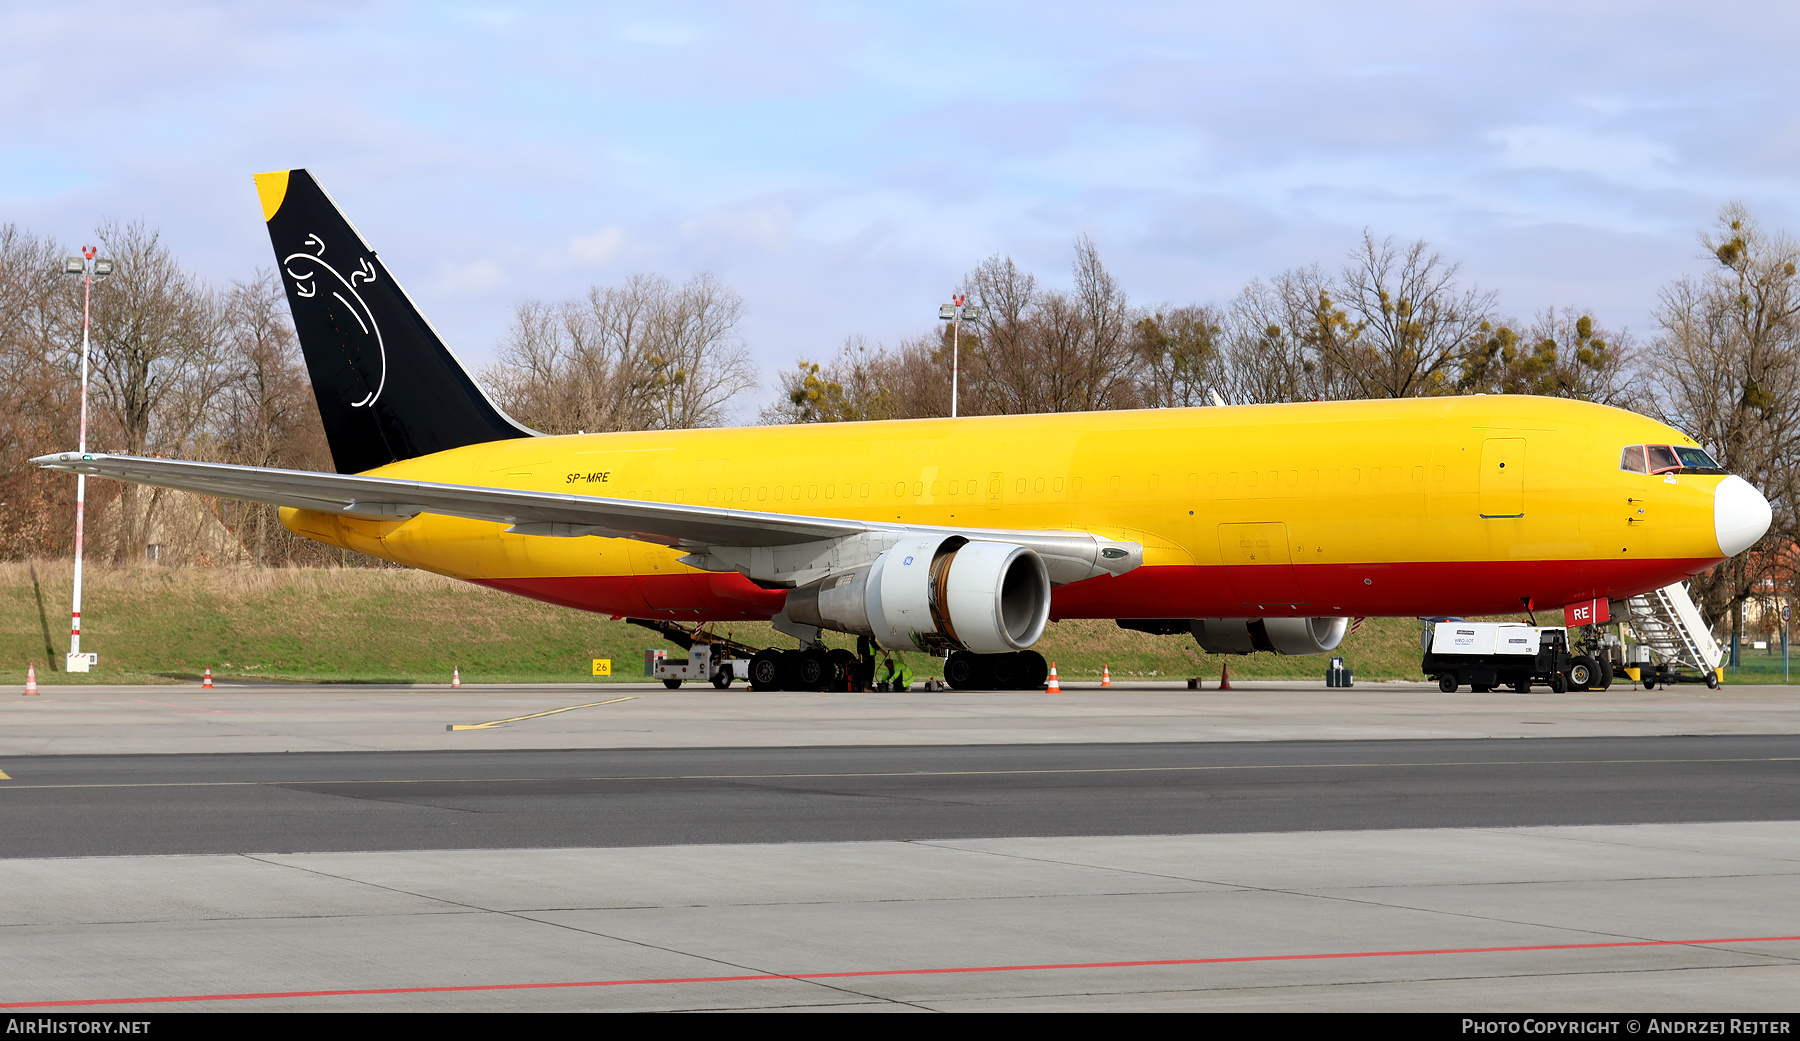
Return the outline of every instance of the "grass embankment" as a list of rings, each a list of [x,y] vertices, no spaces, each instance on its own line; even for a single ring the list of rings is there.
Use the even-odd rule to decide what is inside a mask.
[[[67,561],[0,565],[0,677],[21,683],[28,662],[37,665],[40,682],[137,683],[197,674],[209,666],[216,676],[306,681],[447,682],[454,666],[468,682],[593,682],[591,659],[612,658],[615,680],[641,680],[643,649],[666,645],[646,630],[598,615],[561,608],[417,571],[377,569],[279,569],[91,568],[85,573],[83,649],[99,652],[98,672],[68,676],[59,670],[66,647],[71,568]],[[1187,636],[1156,636],[1120,629],[1107,620],[1053,622],[1038,647],[1066,679],[1096,679],[1105,664],[1117,680],[1199,676],[1214,682],[1227,662],[1234,678],[1322,678],[1325,657],[1205,656]],[[1411,619],[1371,619],[1338,650],[1360,679],[1419,678],[1419,624]],[[730,625],[737,638],[755,646],[794,646],[765,623]],[[937,660],[918,654],[907,656],[919,680],[938,671]],[[852,646],[854,641],[837,637],[833,646]]]

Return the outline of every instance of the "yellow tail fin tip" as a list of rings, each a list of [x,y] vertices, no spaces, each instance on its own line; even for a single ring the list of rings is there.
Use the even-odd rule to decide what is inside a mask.
[[[290,171],[283,170],[254,175],[266,223],[273,217],[282,205],[289,183]]]

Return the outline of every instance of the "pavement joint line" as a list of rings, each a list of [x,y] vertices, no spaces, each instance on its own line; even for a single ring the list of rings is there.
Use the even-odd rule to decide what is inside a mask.
[[[252,780],[232,781],[104,782],[60,784],[11,785],[5,790],[219,787],[462,783],[469,784],[567,782],[818,780],[840,780],[896,778],[1031,776],[1276,771],[1320,769],[1412,769],[1511,766],[1579,766],[1768,763],[1800,762],[1800,757],[1725,757],[1721,758],[1554,760],[1389,763],[1329,763],[1069,768],[999,770],[895,771],[725,774],[601,775],[477,778],[468,777]]]
[[[327,990],[174,995],[0,1003],[0,1009],[79,1007],[133,1004],[149,1004],[411,994],[431,994],[640,986],[791,981],[801,982],[915,976],[942,976],[999,973],[1331,961],[1480,954],[1530,953],[1664,947],[1710,947],[1723,944],[1800,942],[1800,935],[1671,940],[1638,940],[1590,943],[1335,952],[1191,958],[938,967],[802,973],[761,973],[745,975],[649,978],[396,988],[351,988]]]
[[[463,731],[488,729],[510,723],[528,720],[589,707],[595,707],[635,700],[637,696],[628,696],[610,700],[571,706],[471,725],[446,725],[446,731]]]
[[[1230,994],[1243,992],[1325,990],[1423,983],[1457,983],[1492,980],[1533,980],[1566,977],[1628,976],[1654,973],[1739,971],[1786,967],[1784,963],[1761,963],[1668,966],[1449,975],[1413,975],[1402,979],[1318,980],[1290,983],[1265,982],[1235,985],[1074,991],[1044,991],[1022,995],[975,995],[949,996],[933,999],[942,1002],[988,1003],[1032,999],[1083,997],[1099,994],[1114,997],[1175,994]]]
[[[1651,849],[1668,852],[1676,852],[1700,855],[1720,855],[1718,850],[1698,849],[1683,845],[1638,841],[1627,842],[1619,840],[1580,835],[1565,835],[1552,833],[1540,836],[1546,840],[1608,846],[1617,846],[1634,850]],[[1800,857],[1773,852],[1759,852],[1752,854],[1742,854],[1775,861],[1800,862]]]
[[[709,955],[680,950],[628,937],[615,935],[566,923],[536,918],[533,914],[553,914],[554,910],[529,910],[493,908],[390,886],[364,879],[343,875],[313,867],[268,858],[275,855],[247,855],[243,858],[274,866],[282,867],[336,880],[461,908],[468,911],[499,915],[554,928],[739,969],[756,971],[756,967],[723,960]],[[866,994],[844,987],[820,984],[830,990],[887,1003],[910,1004],[901,1000]]]

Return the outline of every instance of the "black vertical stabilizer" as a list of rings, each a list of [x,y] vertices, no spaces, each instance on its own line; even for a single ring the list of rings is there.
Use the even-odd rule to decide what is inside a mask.
[[[461,446],[532,435],[493,404],[416,308],[373,251],[305,169],[256,175],[268,228],[335,465],[341,473],[359,473],[393,462]]]

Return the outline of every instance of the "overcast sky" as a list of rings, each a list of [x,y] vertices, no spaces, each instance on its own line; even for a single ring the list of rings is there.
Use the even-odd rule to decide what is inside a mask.
[[[764,368],[766,398],[776,371],[802,356],[823,360],[851,333],[888,343],[928,329],[963,272],[990,254],[1008,254],[1055,286],[1068,284],[1072,240],[1088,234],[1137,303],[1224,302],[1249,279],[1312,263],[1337,267],[1362,232],[1429,241],[1514,316],[1553,304],[1591,309],[1603,324],[1649,335],[1658,287],[1699,265],[1696,237],[1726,201],[1741,200],[1770,228],[1800,230],[1800,120],[1796,120],[1800,8],[1781,3],[937,4],[359,4],[0,4],[0,219],[78,246],[101,218],[143,219],[197,272],[222,283],[273,263],[250,175],[269,168],[310,167],[465,359],[486,363],[520,300],[568,298],[643,270],[677,279],[710,270],[747,298],[743,338]]]

